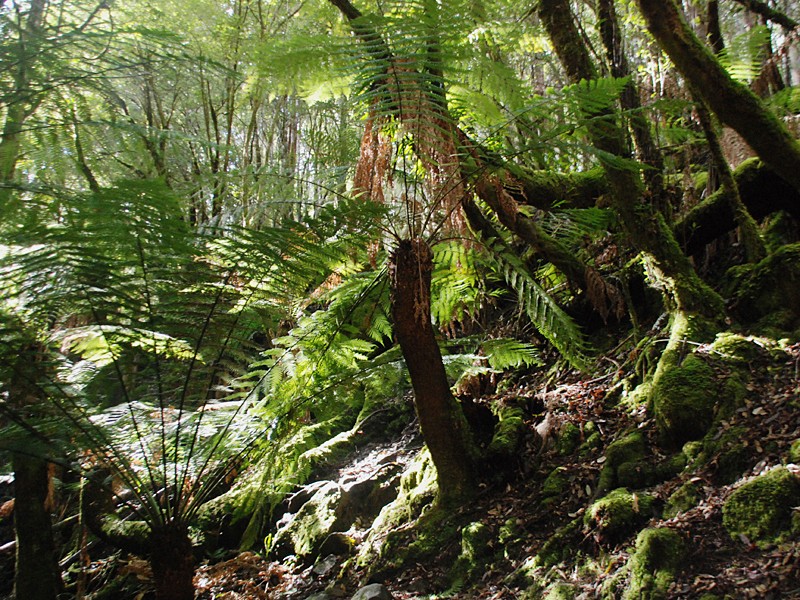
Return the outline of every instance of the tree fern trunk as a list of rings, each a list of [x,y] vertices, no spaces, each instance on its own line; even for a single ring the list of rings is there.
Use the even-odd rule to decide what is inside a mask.
[[[424,438],[437,471],[439,487],[439,502],[443,504],[457,503],[475,494],[474,454],[468,427],[460,408],[451,393],[438,344],[435,337],[430,314],[430,293],[432,266],[432,252],[424,239],[402,240],[390,259],[394,330],[408,368],[415,396],[415,406]]]
[[[13,459],[15,479],[15,493],[14,516],[17,546],[15,580],[14,586],[15,596],[18,600],[56,600],[62,584],[60,573],[55,553],[50,514],[46,507],[49,480],[48,463],[40,458],[16,454]]]
[[[153,532],[151,538],[151,545],[150,564],[152,569],[157,600],[194,600],[195,592],[193,585],[194,565],[191,542],[185,527],[177,525],[173,525]]]

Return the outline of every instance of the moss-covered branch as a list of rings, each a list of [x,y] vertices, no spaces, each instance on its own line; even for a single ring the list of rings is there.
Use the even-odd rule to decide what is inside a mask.
[[[734,178],[743,202],[750,214],[757,220],[779,210],[784,210],[796,218],[800,218],[800,193],[758,159],[751,159],[741,164],[734,172]],[[708,244],[736,227],[733,211],[725,189],[720,189],[695,207],[680,221],[674,227],[674,234],[688,254],[695,254]]]

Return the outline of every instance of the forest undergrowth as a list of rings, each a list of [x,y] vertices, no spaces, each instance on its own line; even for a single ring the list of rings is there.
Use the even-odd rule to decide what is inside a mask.
[[[680,559],[665,586],[646,588],[645,598],[800,598],[800,545],[795,525],[791,534],[766,541],[730,532],[723,520],[725,504],[738,489],[779,467],[797,474],[800,450],[797,440],[800,343],[780,345],[762,338],[739,337],[747,346],[746,358],[733,359],[734,369],[748,374],[734,409],[717,420],[703,440],[688,442],[677,454],[660,450],[658,427],[644,405],[637,405],[629,387],[640,355],[630,338],[598,359],[594,370],[583,373],[557,366],[514,373],[496,389],[475,401],[524,406],[526,434],[515,461],[496,470],[503,475],[486,478],[474,503],[437,518],[435,542],[419,545],[420,538],[432,535],[423,522],[432,509],[427,505],[420,520],[412,519],[395,525],[393,546],[419,551],[400,565],[387,556],[375,563],[359,566],[345,556],[319,556],[311,563],[267,559],[263,552],[221,552],[198,568],[195,578],[198,599],[349,598],[361,584],[382,582],[396,599],[437,598],[509,599],[520,598],[628,598],[641,576],[631,571],[640,532],[665,529],[677,533],[681,546]],[[92,557],[83,574],[88,589],[100,591],[91,597],[149,598],[150,575],[147,561],[96,546],[86,551]],[[410,458],[421,451],[415,420],[392,440],[373,441],[315,476],[315,480],[342,479],[356,469],[367,470],[389,454],[396,461],[398,448]],[[624,484],[632,498],[632,514],[621,518],[609,512],[598,518],[587,518],[608,487]],[[693,347],[693,354],[712,365],[719,379],[731,378],[731,362],[718,360],[720,351],[711,344]],[[797,508],[792,506],[791,520],[797,522]],[[608,468],[617,471],[608,485]]]

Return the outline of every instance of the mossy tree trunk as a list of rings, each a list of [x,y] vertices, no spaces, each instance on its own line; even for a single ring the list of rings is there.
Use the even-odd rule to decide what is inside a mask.
[[[13,460],[15,483],[14,521],[16,534],[16,559],[14,589],[15,597],[20,600],[56,600],[62,587],[62,583],[53,538],[50,512],[47,505],[50,479],[48,463],[44,459],[15,453]]]
[[[663,214],[653,208],[637,171],[614,160],[602,160],[611,191],[612,202],[627,235],[636,249],[644,253],[651,273],[665,291],[667,303],[671,309],[699,314],[712,318],[721,317],[722,301],[698,276],[672,234]],[[558,56],[570,80],[575,83],[596,79],[597,73],[589,53],[577,28],[568,0],[541,0],[538,12]],[[603,113],[587,109],[587,117],[591,119],[588,128],[592,144],[609,155],[623,159],[626,155],[623,132],[610,108]]]
[[[430,303],[432,263],[432,252],[426,241],[418,238],[410,240],[402,240],[392,255],[390,261],[391,295],[394,330],[409,372],[415,397],[415,406],[423,436],[437,471],[440,503],[446,505],[462,502],[476,493],[475,454],[469,429],[463,414],[451,392],[431,320]]]
[[[707,47],[696,36],[673,0],[639,0],[638,4],[647,22],[648,29],[667,53],[678,69],[711,109],[717,114],[721,121],[737,131],[766,164],[800,191],[800,145],[781,120],[777,118],[747,86],[732,79]]]

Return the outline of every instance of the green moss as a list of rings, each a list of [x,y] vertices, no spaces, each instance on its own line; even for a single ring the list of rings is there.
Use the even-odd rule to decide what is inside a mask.
[[[597,449],[602,447],[602,435],[596,431],[587,436],[585,441],[578,450],[579,456],[584,457],[591,453]]]
[[[672,518],[696,506],[700,499],[700,485],[696,482],[687,482],[675,491],[668,499],[664,511],[664,518]]]
[[[463,528],[461,534],[461,552],[451,572],[454,587],[460,587],[465,580],[469,580],[477,573],[483,573],[487,562],[492,554],[491,542],[492,538],[489,528],[483,522],[473,522]]]
[[[564,583],[556,583],[549,587],[543,597],[543,600],[573,600],[576,595],[576,590],[574,586]]]
[[[746,336],[731,332],[722,332],[717,334],[715,341],[711,344],[710,349],[712,352],[730,361],[741,363],[748,363],[763,357],[767,354],[767,348],[775,343],[765,338]]]
[[[520,519],[516,518],[507,519],[500,527],[498,534],[498,540],[502,546],[510,545],[518,541],[524,533]]]
[[[367,537],[361,545],[355,561],[358,566],[367,568],[370,572],[374,569],[391,569],[402,564],[413,552],[425,550],[424,545],[434,537],[435,527],[432,528],[432,534],[421,535],[421,545],[411,550],[400,533],[400,526],[414,521],[422,516],[430,515],[430,519],[421,521],[423,525],[430,521],[439,522],[442,517],[441,511],[431,510],[437,491],[437,481],[436,472],[428,450],[424,449],[415,457],[401,477],[398,495],[393,502],[383,508],[374,522]]]
[[[302,558],[314,558],[319,547],[336,527],[338,517],[337,510],[342,494],[340,486],[334,482],[327,482],[303,505],[288,525],[276,534],[269,551],[273,556],[280,557],[292,554]]]
[[[527,563],[522,568],[523,572],[527,569],[531,570],[540,567],[548,567],[556,564],[564,560],[577,550],[577,542],[582,536],[581,532],[583,521],[579,516],[557,530],[544,544],[534,558]]]
[[[703,450],[703,442],[696,440],[685,443],[683,447],[682,446],[682,451],[688,462],[692,462],[697,459]]]
[[[637,430],[630,433],[610,444],[606,450],[606,461],[600,475],[598,483],[598,493],[603,493],[619,486],[619,471],[623,464],[638,464],[644,459],[647,448],[646,441],[641,432]]]
[[[581,443],[582,434],[580,428],[571,422],[567,421],[560,429],[556,442],[556,450],[560,456],[565,456],[570,455],[575,452]]]
[[[522,408],[512,405],[504,405],[499,408],[496,414],[498,421],[494,431],[492,439],[488,448],[488,454],[492,456],[510,456],[515,454],[523,441],[526,430],[525,421],[525,414]]]
[[[733,492],[723,506],[723,524],[733,539],[742,535],[753,541],[773,541],[791,527],[792,508],[800,503],[800,479],[784,467],[778,467],[748,482]]]
[[[776,332],[791,331],[800,324],[800,284],[800,244],[789,244],[779,248],[751,269],[740,269],[729,271],[729,278],[734,281],[732,293],[735,303],[737,316],[744,322],[749,323],[755,321],[762,327],[774,328]]]
[[[790,447],[788,457],[790,463],[800,464],[800,439],[793,441]]]
[[[629,561],[630,583],[623,596],[623,600],[659,600],[667,597],[667,592],[684,558],[685,551],[682,539],[675,531],[665,528],[651,528],[641,531],[637,537],[635,550]]]
[[[566,467],[556,467],[548,476],[542,484],[541,495],[545,497],[560,496],[568,487],[569,482],[566,476]]]
[[[664,445],[668,447],[679,447],[687,441],[698,439],[705,435],[713,420],[714,408],[718,394],[718,387],[713,370],[701,359],[694,355],[688,355],[680,365],[666,367],[653,385],[652,394],[652,403],[657,425]]]
[[[703,450],[696,462],[702,464],[713,460],[717,463],[714,475],[715,482],[724,485],[734,483],[750,465],[749,453],[742,442],[747,430],[741,426],[737,427],[725,428],[720,431],[710,431],[703,441]]]
[[[624,488],[618,488],[594,503],[589,507],[584,516],[584,524],[586,528],[594,530],[599,540],[605,542],[614,543],[625,538],[635,531],[639,526],[646,522],[653,516],[654,500],[650,495],[632,493]]]

